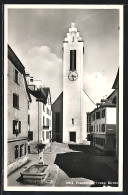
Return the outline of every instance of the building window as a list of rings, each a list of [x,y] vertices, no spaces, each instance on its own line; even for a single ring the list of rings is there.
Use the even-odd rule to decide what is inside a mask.
[[[24,145],[22,145],[24,144],[20,145],[20,157],[24,156],[23,155],[23,149]]]
[[[43,124],[45,127],[45,117],[43,115]]]
[[[18,157],[19,146],[17,144],[15,147],[15,159],[19,158]]]
[[[97,112],[96,113],[96,119],[100,119],[100,111],[99,111]]]
[[[95,112],[93,115],[93,121],[95,121]]]
[[[13,107],[18,109],[19,107],[19,95],[13,93]]]
[[[42,131],[42,138],[44,142],[44,131]]]
[[[105,124],[102,124],[102,132],[105,132]]]
[[[30,82],[33,82],[33,77],[30,77]]]
[[[95,124],[94,126],[94,133],[95,131]]]
[[[105,116],[105,109],[103,109],[102,112],[102,118],[106,117]]]
[[[76,70],[76,50],[70,50],[70,70],[72,71]]]
[[[25,145],[25,156],[27,152],[26,149],[26,143]]]
[[[32,141],[33,139],[33,131],[28,131],[28,141]]]
[[[99,133],[100,131],[100,123],[99,125]]]
[[[18,76],[18,72],[15,68],[15,81],[18,85],[19,82],[19,78],[18,80],[19,74]]]
[[[112,101],[113,104],[116,104],[116,97],[114,97]]]
[[[49,109],[47,107],[47,113],[49,116]]]
[[[98,131],[98,124],[97,126],[97,133]]]
[[[49,131],[46,131],[46,139],[49,139]]]
[[[105,139],[101,138],[96,138],[96,144],[102,146],[106,145],[105,144]]]
[[[15,120],[13,120],[13,134],[16,134],[16,137],[20,132],[21,134],[21,121]]]
[[[72,118],[72,125],[74,125],[74,118]]]
[[[28,116],[28,125],[30,125],[30,113]]]
[[[93,132],[93,126],[91,126],[91,132]]]

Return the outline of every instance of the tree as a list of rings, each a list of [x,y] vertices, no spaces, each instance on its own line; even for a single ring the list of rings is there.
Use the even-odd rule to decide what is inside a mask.
[[[92,134],[88,134],[87,137],[87,141],[92,141],[93,139],[93,135]]]
[[[38,143],[36,146],[37,151],[38,149],[39,159],[39,164],[43,164],[43,152],[46,145],[41,143]]]

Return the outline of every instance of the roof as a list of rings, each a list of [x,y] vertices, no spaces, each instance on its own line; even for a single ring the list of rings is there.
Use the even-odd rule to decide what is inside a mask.
[[[113,104],[108,104],[110,105],[106,104],[102,104],[100,107],[96,108],[91,112],[88,114],[92,114],[92,113],[97,111],[106,107],[109,108],[107,107],[112,107],[113,108],[117,106]]]
[[[115,80],[113,84],[112,89],[117,89],[119,85],[119,67],[118,70]]]
[[[25,68],[19,59],[9,45],[8,46],[8,58],[18,70],[21,74],[23,74],[25,69]]]
[[[30,94],[37,98],[37,101],[43,102],[45,105],[47,102],[47,100],[45,92],[42,87],[41,89],[40,87],[40,89],[36,91],[36,90],[33,91],[29,89]]]
[[[43,88],[46,95],[46,97],[48,97],[48,93],[50,93],[50,88],[45,88],[47,87]]]
[[[31,99],[28,88],[25,75],[25,68],[21,62],[12,49],[8,44],[8,58],[12,63],[18,70],[22,75],[23,73],[23,76],[25,84],[26,91],[30,102],[31,102]]]
[[[45,105],[47,102],[48,94],[50,94],[50,88],[44,88],[42,87],[37,90],[34,90],[34,91],[30,89],[29,90],[30,94],[37,98],[37,101],[43,102]],[[50,102],[51,100],[51,94],[50,96]]]
[[[107,99],[111,99],[109,98],[115,93],[115,89],[107,98]]]
[[[63,90],[61,93],[57,98],[52,105],[55,104],[58,99],[62,96],[63,99]]]

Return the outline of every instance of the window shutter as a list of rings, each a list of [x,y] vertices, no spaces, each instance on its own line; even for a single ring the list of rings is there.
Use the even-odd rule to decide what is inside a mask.
[[[13,119],[13,134],[15,134],[15,121]]]
[[[19,133],[21,133],[21,121],[19,121]]]
[[[17,94],[17,108],[19,108],[19,96]]]
[[[13,107],[15,107],[15,94],[13,92]]]

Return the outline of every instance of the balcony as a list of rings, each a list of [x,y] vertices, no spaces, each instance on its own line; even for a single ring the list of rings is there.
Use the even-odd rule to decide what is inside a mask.
[[[45,130],[49,130],[49,126],[43,126],[44,131]]]

